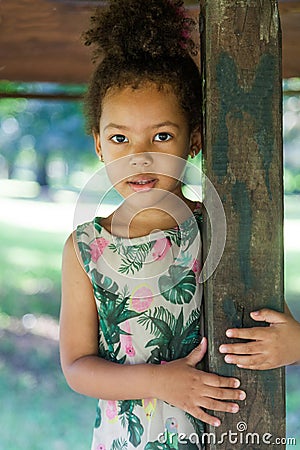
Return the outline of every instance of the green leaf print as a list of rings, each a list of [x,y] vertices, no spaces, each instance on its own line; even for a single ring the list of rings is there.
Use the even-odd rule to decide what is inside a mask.
[[[101,303],[99,307],[99,321],[101,329],[105,335],[106,340],[111,342],[113,344],[118,344],[120,341],[120,335],[125,333],[120,327],[120,324],[132,318],[139,316],[141,313],[127,309],[128,307],[128,298],[119,303],[116,301],[110,301],[105,303]]]
[[[119,254],[122,259],[122,263],[118,270],[118,272],[127,274],[131,273],[132,274],[141,270],[146,259],[151,250],[156,242],[150,242],[138,245],[128,246],[121,245],[117,240],[117,244],[110,244],[109,247],[112,251]]]
[[[145,348],[154,347],[147,361],[154,364],[160,364],[161,361],[168,361],[184,357],[199,343],[200,337],[200,310],[196,309],[192,311],[185,325],[183,318],[183,311],[182,308],[177,319],[169,312],[167,316],[163,311],[165,307],[160,307],[151,312],[145,312],[137,321],[142,325],[156,337],[145,343]],[[162,316],[165,320],[161,319]]]
[[[191,245],[193,243],[199,232],[199,227],[198,218],[196,214],[188,219],[179,226],[179,228],[175,228],[165,231],[165,235],[170,238],[170,240],[174,243],[179,247],[181,247],[186,251]]]
[[[191,218],[187,220],[186,225],[180,228],[180,230],[182,234],[182,243],[181,245],[185,246],[185,250],[191,246],[191,245],[194,241],[199,233],[199,226],[193,215]]]
[[[201,438],[203,434],[205,431],[205,426],[203,422],[201,420],[197,419],[188,413],[185,412],[185,415],[192,425],[194,429],[196,434],[199,438],[199,441],[202,449],[206,448],[205,447],[204,443],[202,446],[201,444],[202,440]],[[190,447],[187,447],[188,450],[190,449],[193,450],[199,448],[194,444],[190,443]]]
[[[141,424],[140,420],[136,415],[131,413],[127,413],[129,438],[129,442],[135,447],[137,447],[141,442],[141,436],[143,435],[144,429],[143,425]]]
[[[145,447],[144,446],[144,450],[174,450],[174,448],[169,446],[167,443],[161,443],[158,441],[153,441],[155,442],[151,442],[147,443]]]
[[[144,312],[144,314],[138,319],[138,323],[144,326],[149,333],[159,337],[161,336],[161,329],[156,326],[156,321],[153,320],[153,318],[158,319],[168,324],[168,327],[172,330],[176,325],[176,319],[174,315],[168,310],[163,307],[155,307],[152,313],[148,311]]]
[[[128,441],[122,438],[118,438],[120,439],[115,439],[112,444],[110,450],[126,450],[128,447]]]
[[[97,405],[96,414],[96,418],[94,427],[97,428],[99,428],[101,424],[102,418],[101,414],[101,410],[99,406],[100,405]]]
[[[142,407],[142,400],[125,400],[118,402],[119,410],[118,415],[120,419],[121,424],[125,429],[127,426],[129,437],[129,441],[132,445],[136,447],[140,444],[141,440],[141,436],[142,436],[144,432],[144,428],[139,419],[133,412],[136,405]]]
[[[160,291],[164,298],[172,303],[177,304],[189,303],[194,295],[196,288],[196,284],[195,273],[191,270],[178,266],[172,265],[169,269],[169,275],[164,275],[159,279],[158,283]]]
[[[172,229],[164,231],[165,235],[178,247],[180,247],[181,243],[181,233],[179,229],[175,228]]]
[[[98,309],[100,333],[102,333],[105,340],[108,346],[108,351],[110,356],[115,355],[114,346],[115,345],[120,343],[120,335],[125,333],[120,327],[120,324],[132,318],[139,316],[141,313],[129,309],[129,297],[124,298],[119,292],[119,287],[116,282],[115,282],[108,277],[102,275],[94,268],[91,273],[95,296],[99,301]]]
[[[102,227],[100,223],[100,218],[96,217],[94,220],[94,227],[96,230],[96,232],[97,230],[100,234],[102,230]]]
[[[112,279],[101,274],[94,268],[91,272],[91,276],[95,295],[97,299],[103,302],[107,302],[109,300],[116,301],[119,295],[118,292],[118,285]]]
[[[91,261],[91,252],[90,248],[86,243],[82,242],[78,242],[78,246],[83,263],[87,272],[89,272],[89,265]]]
[[[174,333],[175,335],[175,336],[180,334],[182,332],[183,326],[183,310],[181,310],[179,317],[178,317]]]

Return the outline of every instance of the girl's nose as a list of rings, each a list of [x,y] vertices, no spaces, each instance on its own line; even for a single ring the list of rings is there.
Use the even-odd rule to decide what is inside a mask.
[[[131,155],[130,158],[130,165],[133,166],[139,167],[141,168],[150,166],[153,162],[153,159],[150,153],[144,152],[140,152],[142,153],[136,153]]]

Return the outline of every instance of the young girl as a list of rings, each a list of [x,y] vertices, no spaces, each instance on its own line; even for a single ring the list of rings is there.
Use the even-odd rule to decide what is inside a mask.
[[[199,231],[201,205],[190,201],[183,196],[181,189],[182,172],[188,156],[192,157],[200,151],[201,97],[199,72],[191,56],[195,48],[190,36],[192,21],[187,18],[180,1],[162,0],[149,0],[146,7],[141,0],[113,0],[105,13],[98,11],[92,19],[92,27],[86,34],[86,43],[97,45],[96,57],[104,55],[93,76],[87,97],[89,129],[93,133],[97,155],[106,163],[108,176],[124,200],[115,213],[105,218],[97,217],[92,221],[79,226],[66,242],[63,258],[63,278],[60,329],[61,363],[67,381],[74,390],[99,399],[92,446],[92,450],[125,448],[156,449],[200,447],[203,422],[219,427],[221,421],[206,410],[236,413],[239,409],[238,400],[244,400],[247,394],[239,389],[239,380],[208,373],[196,368],[207,350],[207,338],[200,336],[201,302],[201,286],[198,282],[200,268],[201,242]]]

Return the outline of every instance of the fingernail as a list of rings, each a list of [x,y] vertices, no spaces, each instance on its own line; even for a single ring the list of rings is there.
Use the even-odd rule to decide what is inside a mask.
[[[221,423],[220,421],[214,421],[213,426],[218,427],[222,424]]]
[[[238,405],[234,405],[231,409],[231,410],[233,413],[237,413],[239,410],[239,406]]]
[[[240,380],[236,379],[235,379],[234,383],[234,387],[237,388],[239,387],[241,383],[240,384]]]
[[[204,343],[205,337],[203,337],[200,343],[202,345]]]
[[[251,313],[252,315],[257,316],[260,314],[259,311],[255,311]]]
[[[226,333],[227,337],[232,337],[233,335],[233,331],[231,330],[227,330]]]
[[[247,393],[243,392],[239,395],[239,399],[241,400],[245,400],[246,398],[246,394]]]
[[[230,363],[234,362],[233,361],[233,358],[231,356],[227,355],[226,355],[224,359],[225,359],[225,362]]]
[[[219,349],[220,352],[223,353],[227,353],[228,351],[226,346],[225,345],[221,345]]]

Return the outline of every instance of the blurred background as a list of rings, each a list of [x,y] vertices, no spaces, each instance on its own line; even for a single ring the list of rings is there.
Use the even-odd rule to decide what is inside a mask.
[[[72,230],[74,210],[78,193],[100,164],[94,153],[92,138],[85,135],[81,102],[70,100],[41,100],[21,98],[3,98],[0,102],[0,271],[0,392],[1,398],[0,421],[1,425],[0,449],[11,450],[61,450],[65,449],[80,450],[87,448],[90,440],[96,405],[96,401],[71,392],[62,375],[59,364],[58,345],[58,320],[60,300],[60,279],[61,257],[64,241]],[[285,218],[286,299],[293,313],[300,321],[300,98],[300,79],[285,81],[284,110]],[[298,437],[298,448],[300,448],[300,390],[299,385],[300,367],[288,367],[287,372],[287,436]],[[34,84],[15,84],[3,82],[0,87],[2,92],[18,91],[21,95],[33,89],[37,92],[57,94],[63,91],[71,94],[83,92],[84,86],[66,86],[46,83]]]

